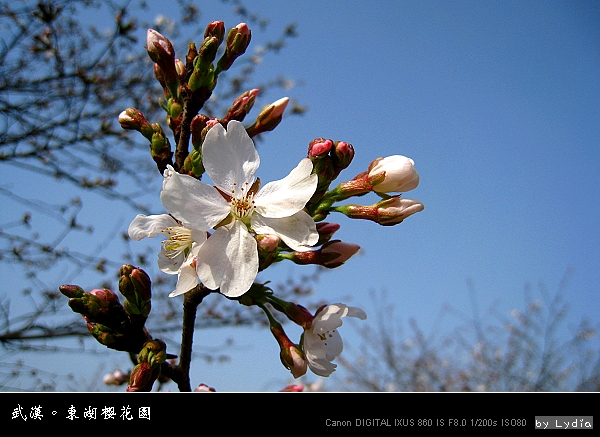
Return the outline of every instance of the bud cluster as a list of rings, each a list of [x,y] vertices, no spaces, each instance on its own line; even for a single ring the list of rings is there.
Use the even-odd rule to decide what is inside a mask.
[[[149,339],[149,335],[144,326],[147,317],[150,311],[151,283],[147,274],[141,269],[125,264],[121,269],[121,277],[119,281],[119,289],[125,298],[125,303],[121,304],[117,295],[109,289],[94,289],[86,293],[81,287],[74,285],[62,285],[58,288],[62,294],[70,298],[68,303],[73,311],[82,315],[86,323],[88,330],[98,342],[112,349],[136,353],[140,350],[143,343]]]
[[[320,221],[326,217],[327,213],[321,210],[320,202],[328,191],[331,183],[339,176],[341,172],[349,166],[354,157],[354,149],[351,144],[343,141],[334,141],[330,139],[320,138],[316,138],[309,143],[308,150],[308,157],[313,163],[314,168],[313,171],[318,177],[318,184],[315,193],[307,205],[307,209],[316,221]]]
[[[324,193],[311,209],[314,220],[321,220],[333,211],[340,212],[353,219],[365,219],[373,221],[381,225],[389,226],[401,223],[405,218],[424,209],[424,205],[419,201],[403,198],[399,195],[391,195],[390,193],[410,191],[419,185],[419,175],[415,169],[413,160],[402,155],[394,155],[384,158],[378,158],[370,164],[368,170],[359,174],[352,179],[341,183],[332,190]],[[354,205],[335,205],[335,203],[353,197],[363,196],[372,192],[385,199],[377,203],[369,206]]]
[[[237,58],[244,54],[251,40],[251,32],[246,23],[241,23],[226,32],[223,21],[213,21],[207,25],[203,39],[198,46],[190,41],[184,61],[176,58],[173,45],[169,39],[153,29],[147,31],[147,49],[149,56],[154,63],[154,75],[163,89],[163,98],[160,102],[166,113],[167,123],[177,141],[177,151],[173,151],[171,145],[162,128],[158,123],[150,123],[138,109],[128,108],[119,115],[119,123],[123,129],[139,131],[150,143],[151,156],[157,165],[159,172],[163,174],[168,165],[173,165],[178,172],[187,174],[200,178],[204,172],[201,150],[201,145],[206,132],[213,124],[207,123],[209,117],[199,112],[212,93],[216,85],[219,74],[229,69]],[[289,100],[285,97],[263,108],[252,125],[246,129],[251,138],[274,129],[281,121]],[[214,121],[225,125],[232,120],[243,121],[251,110],[259,92],[257,88],[243,93],[235,99],[223,117]],[[221,55],[217,60],[219,49],[224,42],[225,47]],[[190,136],[193,148],[190,152],[187,147]]]

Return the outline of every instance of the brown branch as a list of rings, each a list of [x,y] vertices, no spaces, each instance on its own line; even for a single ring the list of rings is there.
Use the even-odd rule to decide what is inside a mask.
[[[193,92],[186,86],[182,86],[182,94],[184,102],[182,116],[182,120],[177,131],[176,138],[177,145],[175,152],[175,158],[174,169],[178,172],[183,169],[185,160],[189,153],[189,145],[191,137],[191,124],[192,120],[199,112],[210,97],[212,93],[208,88],[201,88]]]
[[[189,374],[192,353],[192,349],[195,321],[198,306],[208,294],[212,292],[201,283],[184,295],[183,314],[183,323],[181,347],[179,365],[172,367],[163,365],[161,372],[172,379],[178,386],[180,392],[191,392],[191,386]]]

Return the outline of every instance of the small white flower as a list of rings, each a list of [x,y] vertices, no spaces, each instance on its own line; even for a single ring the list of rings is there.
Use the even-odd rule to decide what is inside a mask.
[[[169,295],[172,297],[186,292],[196,286],[198,282],[194,259],[200,246],[207,238],[205,231],[196,230],[186,225],[180,223],[168,214],[154,215],[149,216],[138,214],[130,224],[128,232],[131,239],[137,240],[154,237],[160,234],[167,238],[161,243],[161,250],[158,257],[158,264],[160,269],[167,274],[178,274],[177,288]],[[168,180],[167,171],[165,171],[165,181]]]
[[[342,324],[342,318],[347,316],[352,317],[356,317],[364,321],[367,318],[366,313],[361,309],[353,307],[349,307],[343,304],[333,304],[325,307],[316,314],[312,322],[304,332],[303,337],[303,348],[308,365],[312,372],[320,376],[328,376],[336,369],[337,365],[332,363],[335,358],[340,355],[343,349],[343,344],[342,339],[337,330]]]
[[[253,143],[240,121],[229,121],[226,131],[220,123],[211,128],[205,138],[202,148],[203,164],[215,187],[194,178],[176,173],[165,179],[161,200],[166,209],[174,216],[190,224],[192,229],[216,230],[199,249],[197,255],[197,274],[207,288],[219,291],[229,297],[241,296],[250,288],[258,272],[258,252],[254,234],[275,234],[292,249],[298,251],[307,250],[317,242],[319,237],[314,221],[303,209],[316,190],[318,176],[312,173],[312,163],[307,157],[283,179],[269,183],[260,189],[260,180],[255,177],[260,161]]]

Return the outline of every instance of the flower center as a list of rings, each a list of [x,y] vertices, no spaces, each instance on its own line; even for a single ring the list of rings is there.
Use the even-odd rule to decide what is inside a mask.
[[[246,181],[243,186],[239,187],[235,183],[231,193],[230,207],[232,215],[237,219],[247,223],[254,211],[255,207],[254,198],[260,185],[260,179],[258,179],[251,185]]]
[[[168,238],[163,243],[165,249],[166,255],[169,259],[173,259],[184,252],[192,246],[193,241],[192,237],[191,230],[180,226],[173,226],[165,229],[160,232]]]
[[[316,334],[319,338],[322,342],[323,341],[325,346],[327,347],[328,343],[327,342],[328,338],[329,338],[333,337],[332,333],[335,332],[335,328],[334,330],[329,330],[324,333],[320,334]]]

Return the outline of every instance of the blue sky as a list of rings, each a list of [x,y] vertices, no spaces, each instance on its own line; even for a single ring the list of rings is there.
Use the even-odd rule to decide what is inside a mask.
[[[261,166],[258,176],[265,182],[283,177],[305,156],[307,144],[316,136],[352,142],[357,156],[338,181],[352,178],[377,157],[398,154],[413,158],[422,180],[418,188],[404,196],[422,201],[426,209],[392,228],[332,215],[329,219],[342,225],[335,237],[361,245],[361,253],[336,270],[326,272],[317,285],[317,296],[332,303],[341,301],[367,310],[369,320],[352,324],[373,324],[389,315],[375,312],[370,292],[385,290],[401,322],[414,317],[427,333],[437,328],[436,319],[445,304],[468,316],[471,312],[467,281],[472,280],[478,305],[483,314],[492,306],[498,314],[507,315],[511,308],[524,308],[524,288],[530,283],[535,293],[540,283],[552,294],[569,268],[571,272],[565,293],[573,323],[586,316],[597,325],[600,308],[600,269],[597,190],[600,165],[600,4],[590,1],[505,1],[501,2],[387,1],[289,1],[244,1],[244,5],[271,20],[266,34],[254,28],[251,49],[278,34],[289,22],[297,22],[299,35],[278,54],[267,56],[257,71],[265,77],[281,74],[297,81],[286,95],[310,109],[303,117],[289,117],[260,144]],[[249,329],[198,331],[194,342],[198,348],[221,345],[228,336],[237,344],[229,364],[198,364],[192,382],[204,382],[220,391],[276,390],[292,380],[279,361],[278,348],[267,329]],[[238,24],[229,7],[217,1],[202,6],[202,21],[223,20],[228,28]],[[303,268],[282,262],[259,278],[276,281],[290,274],[304,274]],[[349,346],[356,337],[351,327],[343,327],[341,333]],[[151,1],[155,14],[169,14],[168,8]],[[270,93],[257,107],[284,96]],[[356,203],[372,204],[376,199],[364,197]],[[177,41],[176,47],[186,46],[187,41]],[[290,327],[292,339],[300,335]],[[162,212],[157,198],[156,213]]]

